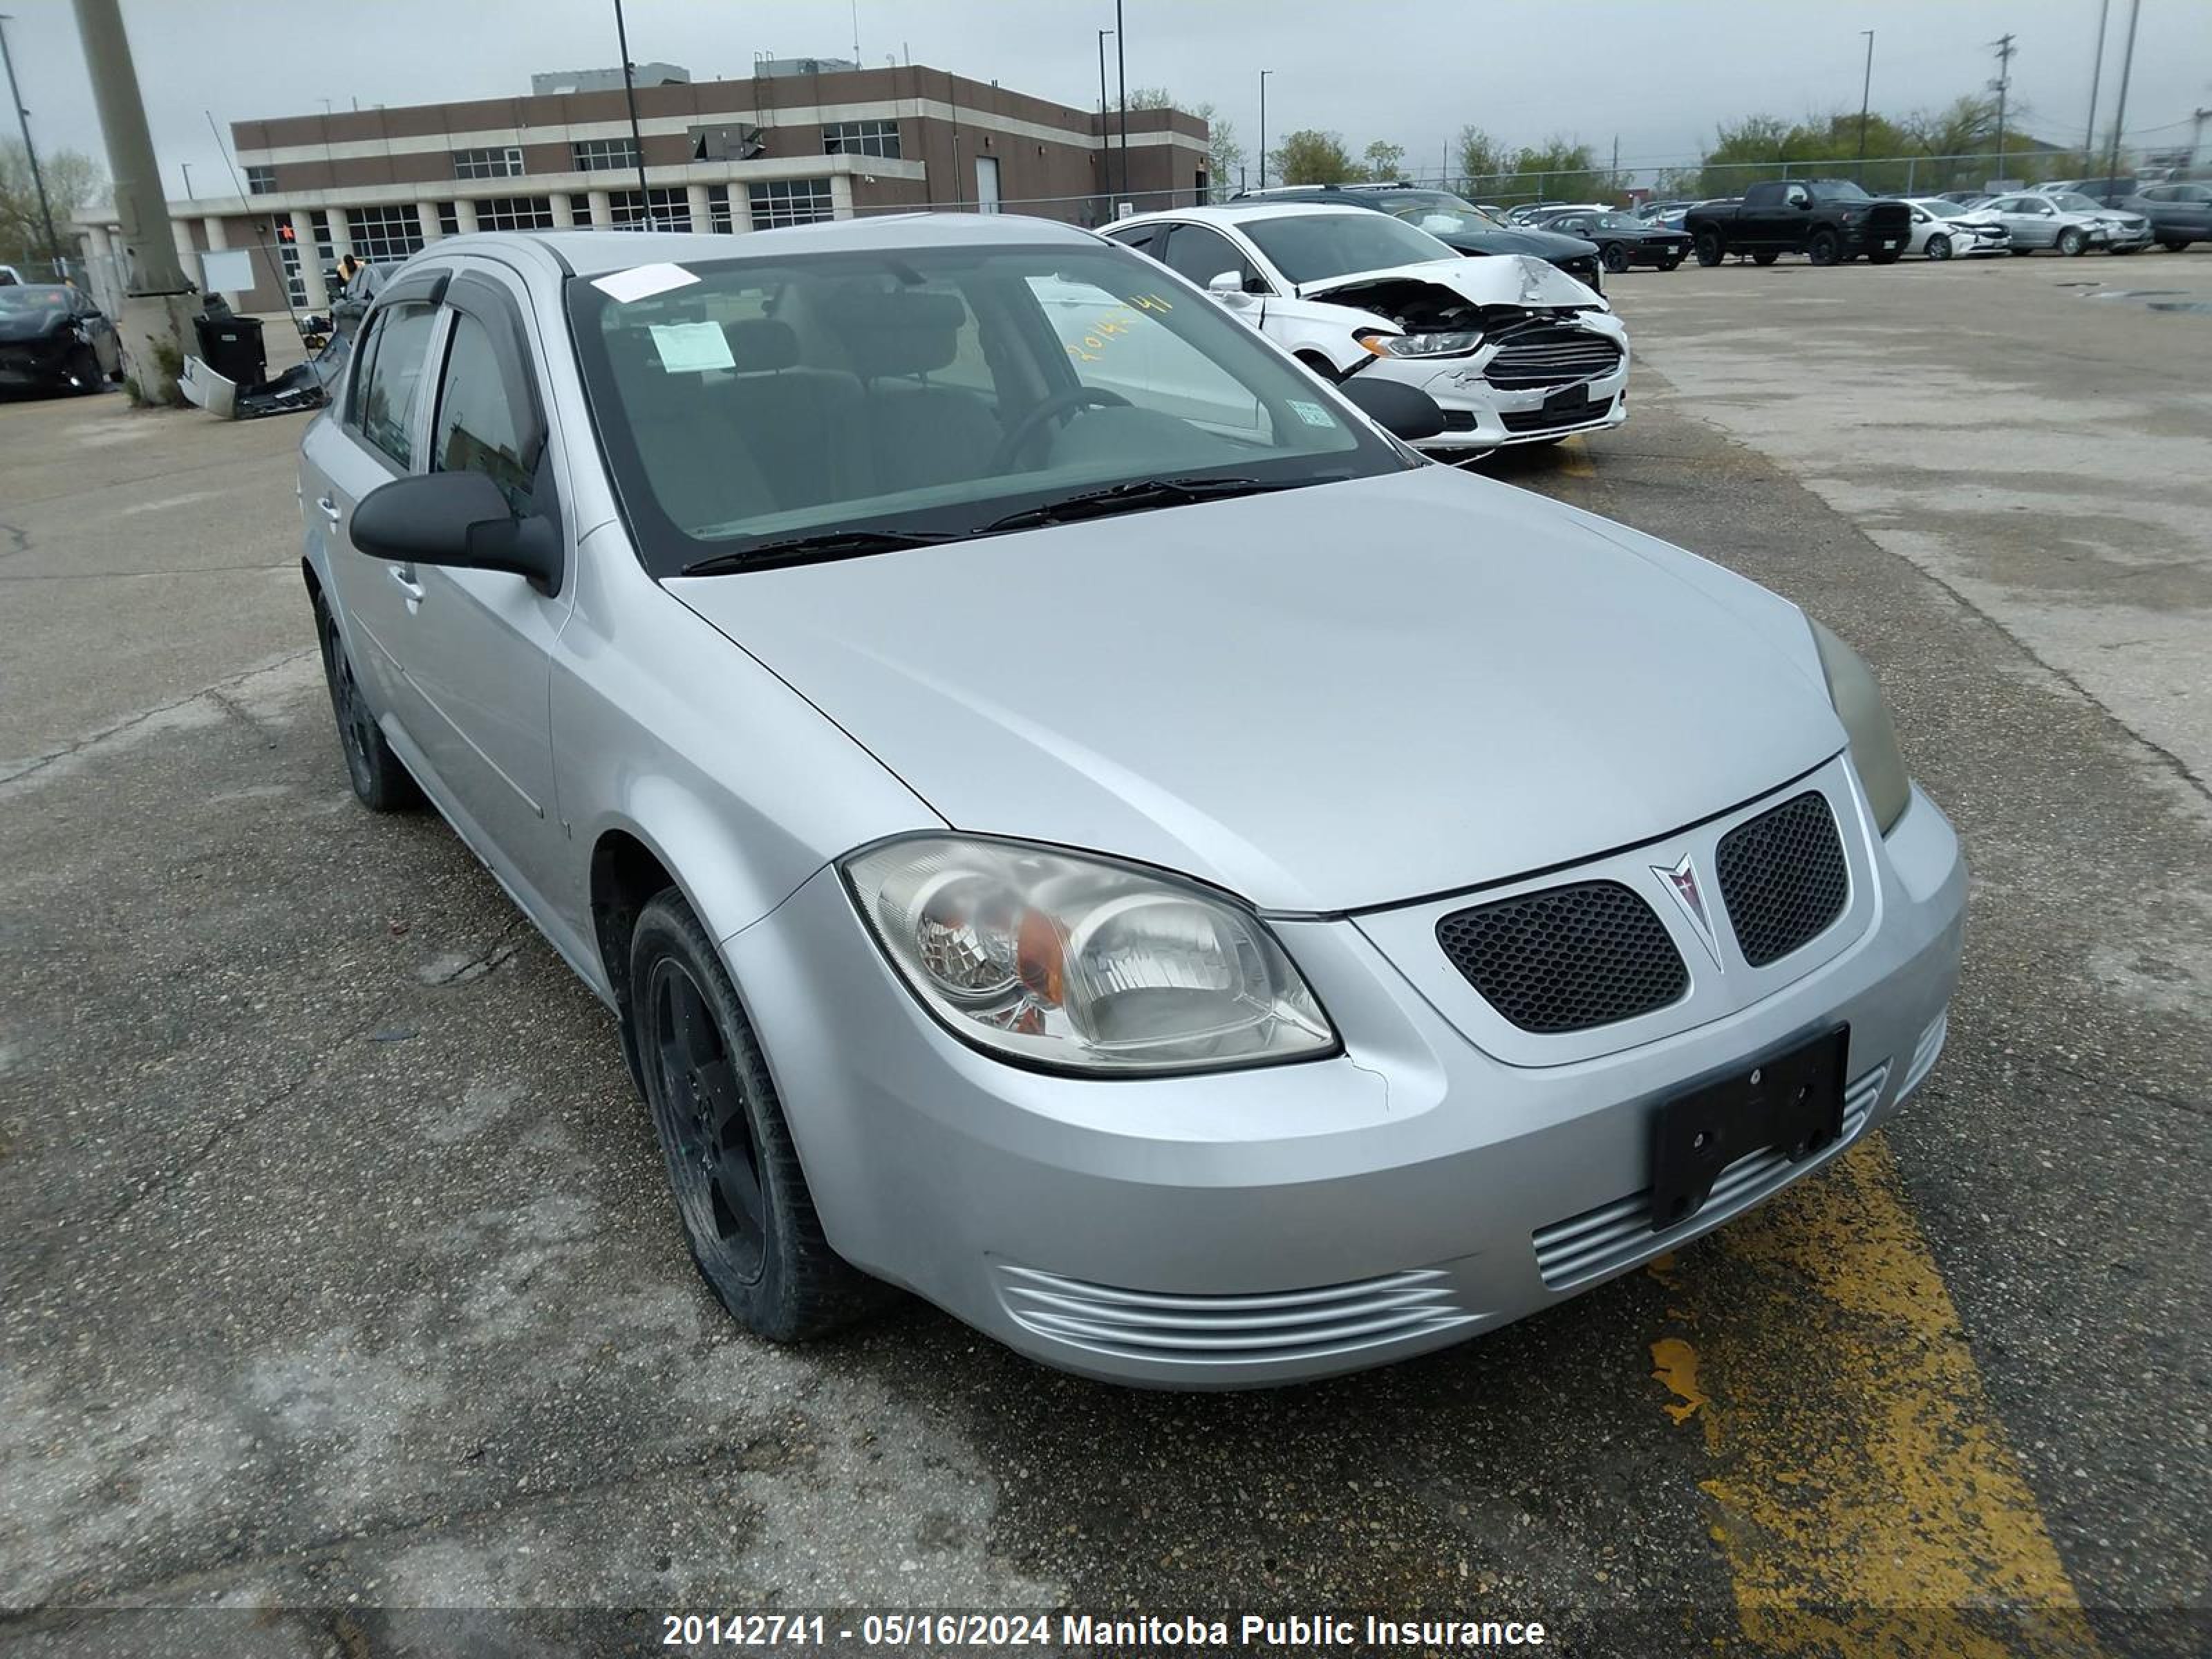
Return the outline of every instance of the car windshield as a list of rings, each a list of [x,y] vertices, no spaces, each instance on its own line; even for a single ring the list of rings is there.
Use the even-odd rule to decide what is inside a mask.
[[[1825,202],[1862,202],[1875,199],[1856,183],[1849,180],[1824,180],[1813,182],[1809,187],[1814,200]]]
[[[0,286],[0,310],[18,311],[67,311],[70,307],[72,291],[65,287],[56,285],[12,285]]]
[[[1429,234],[1439,236],[1498,229],[1497,222],[1471,204],[1447,192],[1431,191],[1402,191],[1375,193],[1373,199],[1389,215]]]
[[[1399,219],[1370,211],[1291,215],[1247,221],[1239,227],[1287,279],[1301,284],[1352,274],[1459,258],[1453,249],[1433,236]]]
[[[1176,283],[1149,259],[1101,243],[790,254],[684,266],[685,282],[626,301],[582,278],[568,284],[574,332],[599,434],[641,557],[654,574],[865,552],[1005,529],[1081,498],[1081,514],[1170,503],[1163,479],[1224,493],[1297,487],[1395,470],[1415,463],[1316,391],[1313,380],[1231,314]]]

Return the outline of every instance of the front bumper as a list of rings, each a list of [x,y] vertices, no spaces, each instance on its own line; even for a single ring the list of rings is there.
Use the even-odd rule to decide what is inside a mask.
[[[0,343],[0,388],[46,389],[70,385],[69,356],[72,342],[41,340]]]
[[[1809,973],[1727,1014],[1624,1049],[1549,1064],[1508,1063],[1469,1039],[1376,943],[1376,918],[1280,921],[1273,925],[1344,1035],[1345,1053],[1321,1061],[1182,1078],[1097,1080],[1042,1074],[991,1060],[950,1036],[893,976],[832,869],[723,946],[765,1046],[827,1237],[855,1265],[915,1291],[1016,1350],[1056,1367],[1117,1382],[1182,1388],[1261,1386],[1358,1370],[1448,1345],[1540,1310],[1706,1231],[1832,1158],[1893,1113],[1933,1065],[1959,969],[1966,878],[1955,836],[1936,806],[1916,791],[1905,817],[1856,862],[1869,887],[1865,927]],[[1841,1021],[1850,1028],[1844,1138],[1796,1165],[1756,1153],[1725,1172],[1702,1211],[1656,1232],[1640,1212],[1654,1106],[1693,1080]]]
[[[1530,387],[1500,387],[1486,379],[1490,354],[1485,352],[1439,367],[1413,360],[1383,359],[1364,371],[1414,385],[1435,400],[1444,416],[1445,429],[1416,446],[1431,453],[1487,450],[1618,427],[1626,420],[1630,352],[1626,330],[1607,313],[1593,330],[1618,344],[1621,356],[1613,371],[1578,381]],[[1577,411],[1547,411],[1546,404],[1576,384],[1586,387],[1587,401]]]

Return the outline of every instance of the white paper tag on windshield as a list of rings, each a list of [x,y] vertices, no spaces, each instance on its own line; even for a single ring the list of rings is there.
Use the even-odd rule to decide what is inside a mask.
[[[592,285],[617,301],[625,303],[700,281],[696,275],[673,263],[664,262],[637,266],[595,279]]]
[[[649,325],[663,368],[669,373],[699,372],[712,369],[732,369],[735,366],[731,347],[720,326],[709,321]]]
[[[1308,425],[1323,428],[1334,428],[1337,423],[1334,416],[1321,404],[1304,400],[1291,400],[1289,406]]]

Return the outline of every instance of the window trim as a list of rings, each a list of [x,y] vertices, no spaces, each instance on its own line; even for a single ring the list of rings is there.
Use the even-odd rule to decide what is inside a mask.
[[[346,399],[340,427],[367,452],[397,476],[404,476],[415,469],[400,464],[368,436],[361,420],[360,394],[381,352],[387,315],[408,306],[424,306],[432,312],[432,338],[425,342],[425,369],[428,369],[432,346],[436,343],[438,313],[453,274],[450,267],[408,273],[407,279],[380,292],[361,325],[356,347],[348,368]]]

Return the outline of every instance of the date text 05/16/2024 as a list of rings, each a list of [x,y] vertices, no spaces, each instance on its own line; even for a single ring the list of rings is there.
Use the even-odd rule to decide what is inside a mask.
[[[1510,1649],[1545,1645],[1546,1626],[1534,1620],[1437,1617],[1395,1619],[1378,1614],[1104,1616],[1074,1613],[870,1613],[849,1621],[817,1613],[662,1614],[662,1646],[687,1649],[816,1647],[858,1642],[862,1646],[1000,1647],[1056,1644],[1073,1647],[1297,1650],[1336,1647]]]

